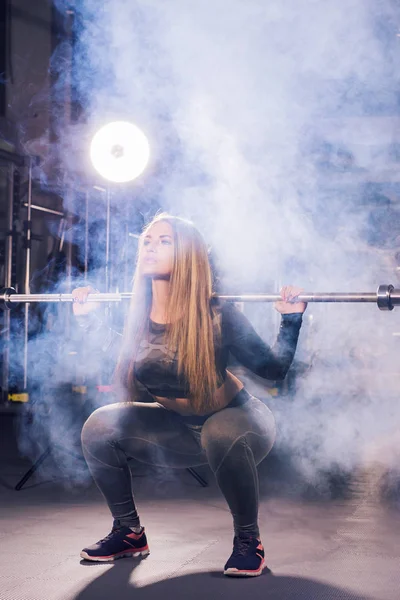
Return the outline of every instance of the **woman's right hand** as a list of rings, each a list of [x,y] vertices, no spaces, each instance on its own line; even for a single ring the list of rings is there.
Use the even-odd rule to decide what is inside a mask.
[[[100,293],[91,286],[77,288],[72,291],[73,301],[73,315],[78,316],[86,315],[95,310],[99,308],[101,303],[97,302],[87,302],[87,298],[89,294]]]

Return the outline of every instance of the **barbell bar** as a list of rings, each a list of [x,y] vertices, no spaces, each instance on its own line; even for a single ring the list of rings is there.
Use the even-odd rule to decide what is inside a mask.
[[[296,298],[296,302],[335,303],[376,303],[380,310],[393,310],[394,306],[400,305],[400,289],[395,289],[393,285],[388,285],[384,284],[379,286],[376,293],[301,293]],[[6,288],[0,291],[0,306],[7,309],[11,309],[14,304],[22,303],[61,302],[73,303],[74,299],[72,294],[63,293],[57,294],[17,294],[13,288]],[[282,299],[280,294],[266,294],[261,293],[257,294],[228,295],[220,294],[214,295],[223,300],[234,302],[276,302]],[[132,291],[121,293],[97,293],[89,294],[87,298],[87,302],[118,302],[131,299],[133,295]]]

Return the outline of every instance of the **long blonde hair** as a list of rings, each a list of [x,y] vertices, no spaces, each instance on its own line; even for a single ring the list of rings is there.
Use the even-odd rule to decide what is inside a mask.
[[[167,308],[167,346],[177,351],[178,375],[183,377],[188,384],[187,395],[194,413],[205,414],[216,408],[215,392],[217,388],[217,375],[215,361],[215,341],[220,333],[220,326],[215,313],[210,304],[212,296],[212,276],[206,243],[198,230],[191,222],[181,218],[162,213],[154,218],[141,235],[137,258],[139,262],[144,237],[153,224],[162,221],[168,223],[172,227],[175,247],[172,273],[170,277],[170,290]],[[140,270],[136,269],[133,285],[133,294],[124,331],[122,351],[117,366],[116,374],[131,398],[135,399],[136,388],[134,370],[134,366],[140,342],[148,329],[152,300],[152,291],[151,278],[140,275]]]

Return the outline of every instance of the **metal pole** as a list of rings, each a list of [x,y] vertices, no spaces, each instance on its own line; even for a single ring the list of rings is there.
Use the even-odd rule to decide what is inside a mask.
[[[296,302],[335,303],[377,303],[379,296],[377,293],[363,292],[365,293],[302,293],[296,298]],[[6,290],[0,294],[0,302],[10,303],[27,302],[73,302],[73,298],[72,294],[32,294],[28,295],[20,294],[15,294]],[[275,302],[283,300],[280,294],[273,294],[217,295],[213,297],[223,300],[234,302]],[[133,295],[133,292],[124,292],[120,293],[103,293],[89,294],[87,298],[87,302],[119,302],[126,299],[130,299]],[[393,305],[400,305],[400,289],[393,289],[388,296]],[[380,286],[385,288],[392,286]]]
[[[32,201],[32,162],[30,158],[29,162],[28,173],[28,191],[27,214],[26,243],[26,260],[25,283],[24,289],[26,295],[30,295],[31,245],[31,233]],[[24,318],[24,350],[23,373],[23,388],[25,392],[27,388],[28,364],[28,343],[29,321],[29,302],[25,303]]]
[[[322,302],[327,303],[331,302],[350,303],[358,302],[362,303],[377,302],[377,294],[366,292],[364,293],[303,293],[298,296],[296,300],[298,302],[316,302],[314,303]],[[243,295],[218,295],[218,298],[229,301],[238,302],[276,302],[282,300],[280,294],[247,294]]]
[[[64,62],[65,66],[64,73],[64,125],[67,129],[71,124],[73,120],[72,116],[72,96],[73,74],[72,70],[73,66],[73,27],[75,14],[71,7],[65,10],[65,50]],[[66,223],[66,228],[68,233],[66,253],[66,279],[68,292],[72,290],[72,252],[73,236],[72,217],[68,216]],[[73,211],[76,206],[75,200],[77,196],[70,184],[68,184],[68,208],[71,209],[72,199],[74,200]],[[65,315],[65,335],[69,339],[71,320],[70,310]],[[64,182],[70,178],[67,171],[64,159],[63,158]],[[62,242],[65,243],[65,236]]]
[[[63,235],[62,244],[66,246],[66,272],[65,270],[66,277],[65,281],[66,285],[66,289],[70,292],[72,289],[72,267],[73,259],[72,255],[73,241],[73,235],[72,218],[69,214],[66,219],[66,226],[64,230]],[[65,322],[65,335],[69,339],[71,323],[71,318],[70,311],[64,314]],[[69,188],[67,193],[69,198],[68,203],[69,207],[71,207],[73,193],[71,188]]]
[[[67,240],[66,256],[67,260],[66,265],[66,273],[67,289],[71,291],[72,285],[72,270],[73,258],[72,254],[73,242],[73,228],[71,215],[67,220],[67,231],[68,235]],[[72,199],[72,192],[71,188],[68,192],[69,200],[69,205],[71,205]],[[66,241],[64,234],[64,242]]]
[[[5,248],[5,288],[11,287],[12,283],[11,277],[12,271],[12,239],[13,221],[14,167],[14,163],[9,163],[8,168],[8,206],[7,233]],[[9,375],[10,343],[10,313],[7,311],[4,315],[2,336],[4,341],[3,346],[2,384],[2,391],[8,392]]]
[[[59,252],[62,252],[63,250],[64,243],[65,239],[65,233],[67,225],[67,222],[66,218],[61,218],[58,232],[59,238]]]
[[[89,222],[88,224],[89,218],[89,194],[86,190],[85,197],[85,235],[84,258],[84,278],[85,282],[87,281],[88,271],[89,244]]]
[[[8,199],[8,234],[6,246],[6,261],[5,286],[8,287],[12,285],[12,241],[13,219],[13,207],[14,185],[14,167],[13,163],[9,163],[9,176]]]
[[[58,240],[58,252],[61,252],[63,243],[65,227],[65,216],[60,219],[57,236]]]
[[[110,217],[111,199],[111,195],[109,187],[107,187],[106,196],[106,239],[105,262],[105,288],[106,292],[109,292],[110,284]]]
[[[31,204],[31,209],[62,217],[64,217],[64,213],[59,211],[40,206],[39,205]],[[24,204],[25,208],[26,206],[27,208],[28,204],[26,201]]]

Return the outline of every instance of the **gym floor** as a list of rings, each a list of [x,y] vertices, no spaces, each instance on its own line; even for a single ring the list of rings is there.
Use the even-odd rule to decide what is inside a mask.
[[[53,453],[19,492],[13,489],[31,463],[19,455],[13,434],[13,417],[0,414],[0,600],[100,600],[114,597],[120,600],[150,600],[154,598],[231,598],[241,598],[248,593],[253,600],[400,600],[400,504],[395,493],[390,501],[377,494],[376,482],[381,476],[376,466],[366,464],[362,471],[353,474],[342,492],[323,497],[299,494],[295,477],[283,468],[283,460],[272,453],[259,467],[261,487],[260,524],[269,570],[258,578],[239,579],[222,576],[222,568],[232,549],[232,526],[229,511],[207,468],[197,470],[210,484],[203,488],[188,471],[150,470],[133,466],[133,481],[138,508],[148,536],[151,554],[144,560],[126,558],[112,563],[88,563],[79,558],[80,549],[109,533],[111,523],[107,508],[100,494],[77,460],[76,473],[82,472],[82,479],[67,477],[57,468],[62,454]]]

